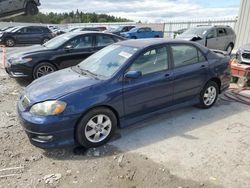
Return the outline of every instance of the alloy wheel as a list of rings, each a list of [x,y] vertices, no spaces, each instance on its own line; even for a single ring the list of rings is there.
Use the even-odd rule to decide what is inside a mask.
[[[204,94],[203,99],[205,105],[208,106],[212,105],[216,99],[217,93],[217,91],[215,87],[213,86],[211,86],[207,88]]]
[[[55,71],[53,67],[48,65],[44,65],[44,66],[39,67],[36,72],[36,78],[38,78],[46,75]]]
[[[99,114],[91,118],[88,122],[85,128],[85,132],[84,133],[88,141],[89,141],[93,143],[97,143],[102,141],[108,137],[111,131],[112,126],[111,119],[107,116],[103,114]]]
[[[13,47],[15,43],[14,42],[12,39],[8,39],[6,42],[6,45],[9,47]]]

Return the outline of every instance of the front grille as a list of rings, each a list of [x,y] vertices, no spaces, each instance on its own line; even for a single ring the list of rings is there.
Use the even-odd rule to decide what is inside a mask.
[[[244,59],[249,59],[250,61],[250,53],[243,53],[242,56]]]
[[[30,101],[25,95],[22,100],[21,98],[21,104],[23,109],[25,110],[29,107],[30,103]]]

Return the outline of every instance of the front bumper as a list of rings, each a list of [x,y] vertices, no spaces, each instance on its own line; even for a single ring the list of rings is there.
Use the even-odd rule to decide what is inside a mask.
[[[18,103],[17,108],[18,113],[20,122],[21,122],[22,126],[30,140],[31,144],[40,148],[46,149],[63,147],[69,145],[73,145],[75,144],[74,133],[74,128],[77,122],[77,118],[73,116],[71,117],[66,117],[62,115],[56,116],[35,116],[33,115],[29,112],[20,110],[20,103]]]
[[[7,59],[6,61],[5,70],[9,75],[10,77],[15,78],[27,78],[32,79],[32,68],[30,67],[28,67],[23,64],[11,64]]]

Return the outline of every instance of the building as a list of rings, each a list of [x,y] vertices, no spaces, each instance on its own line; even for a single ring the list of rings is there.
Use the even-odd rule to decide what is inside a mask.
[[[235,30],[237,35],[236,48],[236,49],[243,45],[243,44],[250,43],[250,0],[241,0],[239,13],[238,15],[238,19],[237,24]]]

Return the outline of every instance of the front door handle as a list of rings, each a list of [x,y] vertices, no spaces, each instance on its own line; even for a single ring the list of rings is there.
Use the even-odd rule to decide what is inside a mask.
[[[207,67],[205,65],[201,65],[201,69],[203,69]]]

